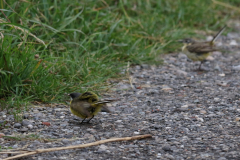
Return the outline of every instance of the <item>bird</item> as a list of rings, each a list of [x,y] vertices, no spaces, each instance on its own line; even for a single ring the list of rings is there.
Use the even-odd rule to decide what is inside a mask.
[[[211,52],[219,50],[218,49],[214,43],[218,37],[222,34],[226,27],[225,25],[213,38],[211,41],[199,42],[196,41],[190,38],[186,38],[182,40],[179,40],[179,42],[184,43],[183,47],[182,48],[183,53],[187,55],[187,57],[193,61],[199,61],[201,62],[199,66],[198,70],[201,70],[201,66],[202,64],[210,54]]]
[[[111,113],[113,111],[112,108],[105,105],[103,105],[100,112],[104,112]],[[78,92],[74,93],[71,93],[72,96],[71,99],[78,97],[82,94]],[[70,94],[69,95],[70,97]]]
[[[82,93],[70,93],[69,95],[71,98],[72,99],[70,103],[70,111],[75,115],[83,119],[81,123],[82,123],[86,120],[84,119],[91,118],[86,122],[89,123],[92,118],[100,112],[104,104],[109,103],[120,99],[113,99],[99,100],[98,96],[93,92],[89,91],[88,91],[81,94]]]

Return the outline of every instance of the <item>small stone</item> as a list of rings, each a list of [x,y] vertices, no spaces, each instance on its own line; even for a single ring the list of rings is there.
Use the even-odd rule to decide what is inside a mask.
[[[194,91],[197,93],[200,93],[204,90],[200,89],[195,89]]]
[[[225,87],[227,86],[227,83],[223,81],[217,81],[217,85]]]
[[[188,73],[184,71],[180,70],[176,70],[176,75],[183,76],[187,76]]]
[[[194,103],[199,103],[200,102],[197,98],[196,100],[195,98]]]
[[[198,121],[203,122],[204,122],[203,118],[199,117],[196,115],[195,117]]]
[[[211,41],[213,38],[213,36],[207,36],[206,39],[206,41]]]
[[[237,121],[240,121],[240,117],[236,117],[235,120],[235,121],[239,122]]]
[[[207,112],[204,110],[200,110],[201,115],[202,114],[206,114]]]
[[[108,147],[105,145],[100,145],[98,151],[101,152],[108,150]]]
[[[18,148],[18,145],[16,144],[11,147],[14,149]]]
[[[0,138],[1,138],[6,135],[4,133],[0,133]]]
[[[175,159],[173,155],[167,154],[166,153],[165,157],[170,160],[174,160]]]
[[[64,139],[63,138],[62,143],[67,144],[69,144],[70,141],[66,139]]]
[[[138,64],[137,66],[136,64],[135,69],[140,70],[141,68]]]
[[[236,65],[238,66],[233,66],[232,69],[235,70],[239,71],[240,69],[240,65]]]
[[[42,112],[38,113],[34,116],[37,117],[42,117],[44,115],[41,113]]]
[[[221,56],[222,54],[222,52],[216,51],[212,52],[212,55],[217,56]]]
[[[141,64],[141,67],[144,69],[148,69],[149,67],[149,65],[147,64]]]
[[[157,155],[157,158],[161,158],[162,156],[161,152],[160,154],[159,152]]]
[[[34,140],[35,145],[36,144],[40,144],[41,142],[37,140]]]
[[[218,64],[217,63],[214,67],[214,70],[221,71],[222,70]]]
[[[34,128],[33,127],[33,125],[29,124],[27,127],[30,129]]]
[[[16,128],[20,128],[22,125],[19,123],[15,123],[13,127]]]
[[[39,110],[35,109],[34,108],[33,113],[39,113]]]
[[[6,122],[4,120],[0,120],[0,126],[3,126]]]
[[[181,53],[179,53],[178,56],[179,59],[187,59],[187,56],[185,54]]]
[[[188,107],[188,105],[184,105],[180,107],[183,109],[187,109]]]
[[[33,123],[27,120],[23,120],[22,123],[23,126],[33,125],[31,124]]]
[[[215,103],[219,103],[221,101],[220,98],[216,98],[218,97],[214,98],[214,101]]]
[[[29,118],[29,114],[24,114],[23,117],[24,119],[28,119]]]
[[[27,132],[28,130],[28,128],[23,128],[18,131],[24,132]]]
[[[165,145],[161,148],[165,151],[172,151],[171,146],[169,145]]]
[[[237,44],[236,40],[231,40],[231,43],[230,41],[229,45],[234,46],[238,46],[238,42]]]
[[[173,90],[173,89],[166,85],[163,85],[162,88],[163,91],[168,92],[172,90]]]
[[[76,131],[80,131],[80,127],[73,127],[73,130]]]
[[[122,123],[122,120],[116,120],[118,121],[114,121],[117,123]]]

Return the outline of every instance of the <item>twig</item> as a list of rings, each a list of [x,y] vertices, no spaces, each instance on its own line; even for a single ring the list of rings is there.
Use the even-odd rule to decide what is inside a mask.
[[[240,9],[239,8],[226,3],[215,0],[212,0],[213,3],[226,7],[231,9],[238,10],[236,11],[240,12]]]
[[[1,11],[2,13],[8,21],[10,24],[11,22],[2,10]]]
[[[15,154],[24,153],[28,153],[30,151],[2,151],[4,152],[0,152],[0,154]]]
[[[63,147],[54,148],[42,149],[38,149],[34,151],[26,153],[25,153],[4,159],[2,160],[9,160],[13,159],[27,156],[35,154],[50,152],[64,150],[71,149],[84,148],[92,146],[99,145],[105,143],[119,141],[125,141],[141,139],[147,138],[151,138],[153,136],[150,134],[145,134],[147,135],[142,135],[130,137],[119,138],[115,138],[103,140],[90,143],[78,145]]]

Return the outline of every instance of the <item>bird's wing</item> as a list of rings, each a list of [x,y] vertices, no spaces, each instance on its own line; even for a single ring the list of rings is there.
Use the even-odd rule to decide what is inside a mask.
[[[120,99],[102,99],[104,100],[100,100],[97,102],[93,104],[104,104],[108,103],[119,100]]]
[[[81,101],[77,100],[79,101],[73,101],[71,104],[71,108],[73,108],[76,112],[80,112],[79,113],[88,117],[91,116],[91,112],[90,111],[92,107],[93,106],[89,103],[85,101]]]
[[[187,47],[188,51],[194,53],[200,54],[204,54],[210,52],[217,51],[217,48],[209,43],[207,42],[202,42],[204,43],[197,42],[199,43],[194,43],[188,46]]]

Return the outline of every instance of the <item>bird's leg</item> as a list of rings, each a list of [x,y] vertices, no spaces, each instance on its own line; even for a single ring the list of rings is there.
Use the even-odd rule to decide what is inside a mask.
[[[82,123],[85,121],[86,117],[82,120],[81,124]]]
[[[94,118],[94,114],[87,122],[88,124],[92,118]]]

